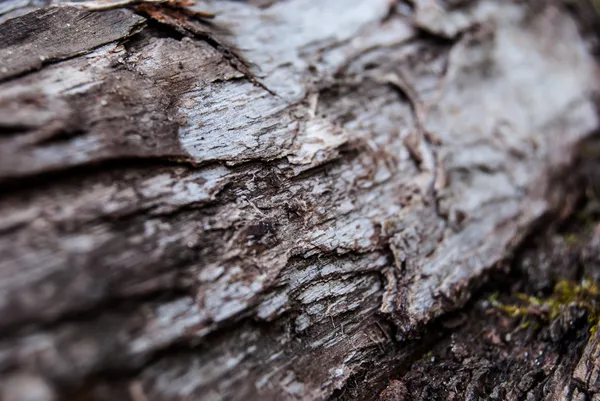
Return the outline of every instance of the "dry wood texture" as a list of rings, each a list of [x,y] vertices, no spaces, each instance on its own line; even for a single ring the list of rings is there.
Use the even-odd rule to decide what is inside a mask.
[[[324,399],[343,396],[349,379],[367,370],[376,372],[373,382],[388,376],[417,346],[419,333],[430,321],[462,305],[485,274],[500,263],[543,216],[564,206],[564,187],[555,178],[577,156],[577,145],[599,126],[592,97],[598,88],[598,68],[570,13],[559,6],[536,2],[493,0],[468,1],[314,0],[201,2],[189,9],[215,12],[215,20],[200,20],[177,4],[131,4],[100,10],[41,1],[8,0],[0,5],[0,370],[4,375],[4,399],[48,401],[62,396],[117,400],[203,400]],[[585,358],[597,358],[597,339]]]

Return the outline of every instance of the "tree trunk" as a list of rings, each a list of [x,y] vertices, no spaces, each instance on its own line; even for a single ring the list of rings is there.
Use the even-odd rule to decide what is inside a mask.
[[[593,98],[599,87],[597,62],[584,29],[564,5],[547,1],[516,1],[266,0],[200,2],[186,9],[180,1],[112,1],[51,5],[45,0],[5,0],[0,6],[0,362],[2,399],[47,401],[60,399],[157,400],[374,399],[392,378],[381,399],[417,399],[419,359],[440,344],[438,328],[449,336],[474,327],[456,318],[458,313],[485,320],[470,299],[515,253],[541,223],[570,216],[584,190],[572,170],[584,142],[599,126]],[[556,358],[542,374],[545,388],[505,382],[498,399],[524,399],[537,391],[548,399],[595,399],[598,386],[598,333],[584,351],[585,339],[572,340],[571,358]],[[504,379],[480,359],[472,363],[454,399],[488,399]],[[424,369],[430,385],[444,375]]]

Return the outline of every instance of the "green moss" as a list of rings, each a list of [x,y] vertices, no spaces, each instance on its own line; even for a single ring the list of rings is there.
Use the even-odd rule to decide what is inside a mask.
[[[580,244],[581,243],[581,239],[575,234],[574,233],[570,233],[566,235],[565,238],[567,245],[572,246],[576,246]]]
[[[555,286],[551,295],[547,298],[539,298],[520,293],[515,296],[520,302],[512,304],[505,304],[498,301],[498,294],[493,294],[489,300],[492,306],[498,309],[512,317],[536,317],[547,321],[551,321],[560,317],[569,306],[575,306],[586,311],[591,333],[595,333],[596,328],[600,319],[600,288],[597,283],[586,279],[580,283],[564,280],[558,281]],[[523,324],[529,326],[529,321]]]

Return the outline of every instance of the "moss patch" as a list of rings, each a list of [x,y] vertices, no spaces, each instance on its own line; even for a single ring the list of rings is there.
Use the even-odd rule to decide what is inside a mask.
[[[564,314],[567,308],[574,307],[584,310],[587,314],[588,322],[590,326],[590,332],[594,334],[600,318],[600,289],[599,285],[591,280],[585,279],[578,283],[566,280],[561,280],[556,283],[550,296],[546,298],[540,298],[521,293],[515,294],[516,299],[514,303],[503,303],[498,300],[498,293],[493,294],[489,300],[492,306],[500,310],[514,318],[519,317],[540,319],[544,321],[549,322],[559,318]],[[531,320],[526,320],[523,324],[528,327],[531,323]]]

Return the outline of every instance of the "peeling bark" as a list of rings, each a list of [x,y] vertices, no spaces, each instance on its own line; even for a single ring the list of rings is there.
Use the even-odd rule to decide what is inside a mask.
[[[352,381],[374,371],[371,387],[355,397],[374,399],[388,377],[422,348],[427,327],[461,307],[545,216],[563,212],[580,191],[557,180],[581,152],[579,144],[599,127],[593,98],[599,86],[597,63],[573,16],[557,3],[495,0],[448,2],[442,6],[432,1],[348,0],[222,1],[192,6],[189,10],[215,12],[216,18],[209,22],[170,4],[133,4],[98,10],[57,2],[8,0],[0,7],[0,227],[0,368],[4,398],[18,400],[35,391],[39,399],[223,400],[344,398]],[[579,369],[580,382],[593,382]]]

